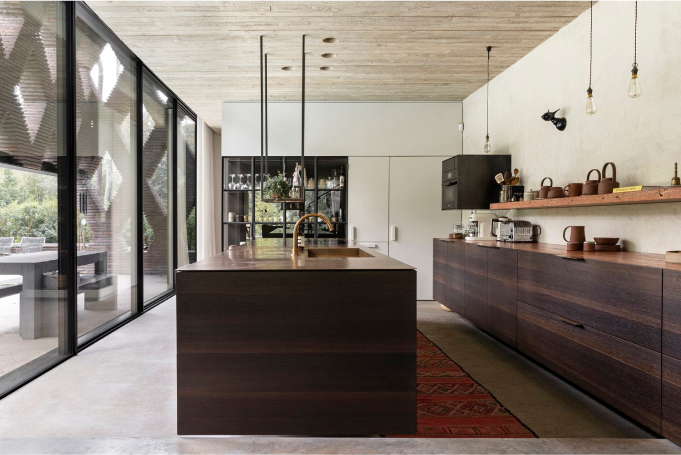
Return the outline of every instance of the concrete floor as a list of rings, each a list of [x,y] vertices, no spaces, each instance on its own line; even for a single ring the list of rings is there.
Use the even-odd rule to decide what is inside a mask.
[[[444,312],[433,302],[419,303],[419,327],[424,332],[526,424],[545,439],[522,440],[454,439],[314,438],[270,437],[189,438],[176,436],[175,301],[171,299],[145,315],[120,329],[81,353],[0,401],[0,453],[638,453],[681,453],[681,448],[663,439],[645,439],[651,436],[633,424],[477,330],[454,314]]]

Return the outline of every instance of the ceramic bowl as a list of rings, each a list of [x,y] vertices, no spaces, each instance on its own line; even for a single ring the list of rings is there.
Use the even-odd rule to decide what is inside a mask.
[[[620,239],[618,238],[598,237],[594,237],[594,241],[595,241],[597,245],[616,245]]]

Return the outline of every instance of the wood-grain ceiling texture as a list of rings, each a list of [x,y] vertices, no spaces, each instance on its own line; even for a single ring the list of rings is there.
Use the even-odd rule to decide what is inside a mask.
[[[490,68],[492,78],[513,64],[588,8],[589,2],[550,1],[462,2],[349,2],[339,1],[277,2],[93,1],[87,3],[119,37],[170,87],[216,131],[221,130],[221,102],[260,100],[259,36],[264,35],[265,50],[269,55],[268,87],[270,100],[301,100],[301,36],[306,33],[306,99],[338,101],[443,101],[462,100],[486,83],[486,46],[493,46]],[[335,43],[322,42],[329,37],[338,39]],[[293,66],[291,71],[281,70],[285,66]],[[320,70],[324,65],[332,68],[326,71]],[[322,58],[329,52],[334,58]]]

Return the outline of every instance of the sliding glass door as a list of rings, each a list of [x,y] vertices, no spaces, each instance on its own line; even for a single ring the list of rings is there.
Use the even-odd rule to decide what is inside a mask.
[[[137,223],[136,178],[137,143],[136,138],[136,81],[137,61],[109,32],[79,10],[76,22],[76,61],[78,77],[76,85],[77,157],[77,212],[79,282],[78,287],[78,337],[102,330],[112,323],[129,316],[136,311],[137,273],[136,227]]]
[[[143,77],[143,116],[142,120],[143,132],[142,144],[143,180],[142,186],[143,202],[143,242],[144,298],[145,302],[173,288],[173,200],[174,196],[173,185],[173,100],[170,93],[165,88],[152,74],[145,70]]]
[[[178,241],[177,247],[178,257],[177,267],[181,267],[190,263],[196,262],[196,199],[197,195],[196,186],[196,120],[182,107],[178,105],[177,114],[177,184],[178,188],[177,197]]]

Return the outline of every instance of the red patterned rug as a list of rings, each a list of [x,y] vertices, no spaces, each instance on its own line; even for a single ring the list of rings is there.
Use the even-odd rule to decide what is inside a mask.
[[[390,437],[457,438],[536,438],[535,434],[507,410],[485,389],[471,378],[459,365],[454,362],[436,345],[421,333],[417,331],[417,435],[386,436]]]

